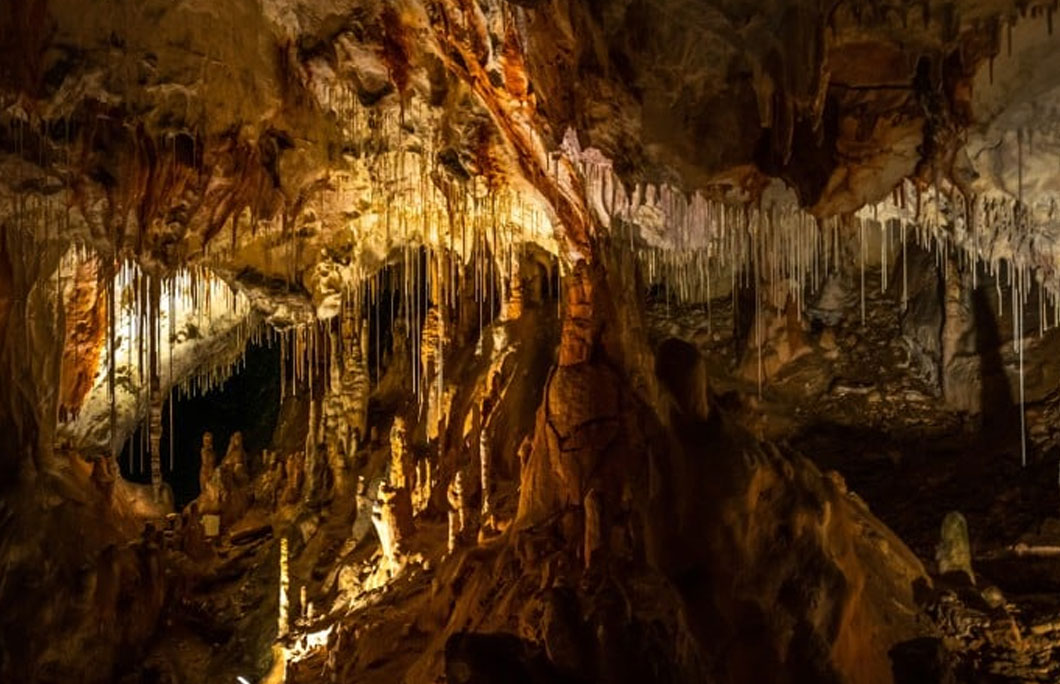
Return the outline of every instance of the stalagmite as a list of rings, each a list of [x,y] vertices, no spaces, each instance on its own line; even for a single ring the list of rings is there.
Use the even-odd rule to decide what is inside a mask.
[[[238,431],[231,436],[225,458],[224,465],[232,473],[233,483],[237,486],[243,486],[249,482],[249,476],[246,466],[246,453],[243,447],[243,442],[242,433]]]
[[[936,550],[936,558],[939,574],[944,575],[951,573],[962,573],[974,585],[975,577],[971,563],[971,554],[967,522],[964,516],[958,511],[951,511],[944,517],[941,528],[941,538]]]
[[[289,631],[289,568],[289,546],[287,536],[283,535],[280,539],[279,568],[278,618],[277,625],[277,634],[278,638],[286,637]]]
[[[407,559],[408,551],[406,547],[407,539],[412,535],[412,511],[408,490],[396,488],[384,483],[380,485],[377,500],[373,508],[372,521],[380,541],[383,557],[382,570],[389,576],[396,575],[404,565]]]
[[[220,468],[221,484],[221,509],[222,523],[227,526],[239,520],[245,513],[251,504],[250,479],[246,464],[246,455],[243,445],[242,433],[238,431],[231,436],[226,454]]]
[[[407,438],[407,431],[404,419],[398,415],[393,422],[390,433],[389,485],[396,489],[408,489],[413,469]]]
[[[200,494],[198,500],[198,507],[203,516],[203,524],[207,531],[207,536],[213,537],[217,535],[219,527],[222,497],[222,481],[220,472],[216,465],[216,457],[213,444],[213,435],[209,432],[205,432],[202,437],[201,460],[199,479],[200,487]]]
[[[465,477],[463,469],[456,472],[447,490],[447,500],[449,505],[448,516],[448,549],[451,554],[461,540],[465,528],[466,518],[465,487]]]
[[[411,493],[413,511],[414,515],[418,515],[424,512],[430,503],[432,492],[434,471],[431,458],[422,458],[416,462],[415,469],[415,484]]]
[[[519,272],[520,269],[518,263],[513,267],[513,271],[506,280],[506,296],[503,303],[501,316],[502,320],[509,321],[518,319],[522,315],[523,309],[523,286],[522,279]]]

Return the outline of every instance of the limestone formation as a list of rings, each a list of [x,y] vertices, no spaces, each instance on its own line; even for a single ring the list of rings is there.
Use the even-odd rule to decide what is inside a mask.
[[[521,272],[522,260],[519,264],[513,271],[510,277],[505,279],[505,297],[502,307],[501,316],[502,320],[508,321],[512,321],[521,317],[523,312],[523,293],[524,287]]]
[[[246,465],[246,457],[241,432],[237,431],[231,436],[225,457],[219,469],[221,485],[220,498],[220,511],[222,524],[229,525],[241,518],[251,504],[252,494],[249,475]]]
[[[331,347],[336,351],[332,354],[329,372],[330,382],[328,391],[323,401],[324,421],[324,439],[329,443],[334,442],[338,449],[338,453],[347,463],[351,462],[363,439],[368,433],[367,417],[369,382],[367,363],[367,338],[368,326],[355,317],[351,310],[342,317],[341,332],[333,330],[330,335]]]
[[[332,485],[334,493],[341,496],[347,492],[349,484],[349,464],[347,460],[343,455],[341,445],[336,442],[332,441],[327,443],[327,460],[332,478]]]
[[[321,401],[310,397],[309,402],[308,424],[304,446],[304,487],[303,496],[307,505],[314,506],[319,504],[324,494],[326,465],[326,447],[324,442],[326,429],[321,411]]]
[[[463,536],[466,526],[467,506],[465,496],[465,471],[461,469],[455,473],[447,490],[447,499],[449,507],[448,514],[448,549],[451,554],[459,544]]]
[[[243,446],[242,432],[237,431],[231,436],[223,463],[223,468],[228,474],[233,488],[245,487],[250,480],[246,462],[246,453]]]
[[[961,273],[958,262],[950,258],[945,264],[945,290],[944,321],[941,334],[942,386],[944,399],[953,409],[977,413],[981,410],[982,390],[982,370],[978,365],[982,362],[976,353],[976,333],[969,274]]]
[[[941,527],[941,538],[936,550],[935,558],[940,576],[954,573],[961,574],[971,583],[975,584],[975,575],[972,569],[971,560],[971,553],[967,521],[959,511],[950,511],[943,519]]]
[[[1060,603],[1049,600],[1060,539],[1050,520],[1060,421],[1060,49],[1056,1],[497,0],[4,0],[0,15],[0,682],[602,682],[843,682],[1060,681]],[[205,428],[232,437],[220,459],[209,432],[192,445]],[[941,542],[921,523],[943,518]],[[968,525],[977,532],[973,575]],[[178,525],[169,496],[185,505]]]
[[[212,433],[204,432],[202,439],[202,446],[200,452],[200,466],[199,483],[200,487],[199,508],[203,513],[216,513],[220,511],[222,496],[222,481],[221,474],[216,464],[216,455],[214,450]]]
[[[304,486],[304,467],[305,461],[303,453],[297,452],[287,456],[284,462],[285,475],[284,486],[280,495],[280,502],[284,505],[291,505],[296,503],[300,500]]]
[[[413,513],[418,515],[424,512],[430,504],[434,483],[434,469],[431,458],[421,458],[415,462],[415,481],[411,494]]]
[[[286,476],[285,463],[278,453],[265,448],[262,455],[262,472],[254,482],[254,500],[259,503],[271,509],[275,509],[280,500],[285,484]]]
[[[483,428],[479,434],[479,451],[481,483],[481,504],[480,517],[484,528],[492,528],[494,524],[493,515],[493,504],[492,491],[493,483],[492,479],[493,475],[492,455],[487,430]]]
[[[389,482],[390,486],[395,489],[410,489],[413,482],[414,468],[412,461],[412,455],[409,448],[407,429],[403,417],[396,416],[392,425],[390,435]]]
[[[281,536],[280,540],[279,561],[279,584],[277,626],[277,635],[282,638],[288,634],[290,621],[289,610],[289,592],[290,588],[289,567],[289,545],[287,536]]]
[[[376,503],[373,509],[372,518],[380,543],[384,562],[383,569],[386,574],[393,575],[399,572],[406,562],[408,554],[407,542],[412,532],[412,512],[407,490],[393,487],[387,484],[382,484],[379,489]]]

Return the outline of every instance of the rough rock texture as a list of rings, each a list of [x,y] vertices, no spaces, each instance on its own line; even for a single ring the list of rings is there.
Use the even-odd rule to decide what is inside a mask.
[[[120,0],[89,11],[73,0],[11,0],[0,7],[0,461],[0,679],[16,681],[320,681],[496,681],[892,681],[989,673],[1025,678],[1047,651],[1048,611],[1024,596],[1019,615],[999,593],[934,583],[917,557],[845,483],[865,484],[881,514],[927,559],[919,524],[898,503],[967,496],[969,527],[946,536],[941,572],[964,566],[969,534],[983,534],[1005,564],[1004,540],[1027,532],[1030,505],[1041,503],[1056,400],[1057,244],[1056,77],[1059,54],[1051,2],[929,2],[457,0]],[[210,439],[202,440],[199,500],[166,517],[159,462],[163,396],[221,389],[250,342],[279,345],[285,420],[266,453],[248,453],[237,430],[220,460]],[[142,422],[150,431],[154,493],[123,480],[115,456]],[[995,499],[977,489],[992,481],[1015,483]],[[902,477],[928,494],[901,497]],[[930,435],[930,458],[907,446]]]

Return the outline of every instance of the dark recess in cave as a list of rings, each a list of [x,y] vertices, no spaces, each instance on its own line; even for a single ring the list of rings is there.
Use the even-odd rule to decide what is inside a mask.
[[[248,344],[244,366],[237,370],[221,387],[199,396],[183,396],[177,391],[174,407],[173,468],[170,467],[169,401],[163,408],[163,431],[160,448],[162,456],[164,480],[173,490],[175,504],[179,509],[199,495],[200,452],[203,432],[212,432],[219,465],[222,460],[231,436],[236,431],[242,431],[249,465],[253,470],[259,462],[262,450],[270,446],[280,410],[280,347],[274,343]],[[133,482],[150,484],[150,464],[143,422],[130,440],[125,444],[120,459],[122,476]]]

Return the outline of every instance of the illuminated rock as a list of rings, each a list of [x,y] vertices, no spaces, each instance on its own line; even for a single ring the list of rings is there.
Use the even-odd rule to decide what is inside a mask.
[[[466,525],[467,507],[464,490],[465,471],[461,469],[456,472],[447,490],[447,501],[449,506],[448,515],[448,550],[451,554],[461,541]]]
[[[412,461],[412,455],[409,449],[406,424],[402,417],[396,416],[393,422],[390,433],[389,485],[393,488],[409,490],[414,482],[414,467]]]
[[[390,485],[384,484],[379,487],[378,497],[372,513],[372,520],[381,544],[384,563],[382,567],[384,573],[391,576],[398,573],[408,559],[407,541],[411,535],[413,527],[411,503],[407,489],[395,488]]]

